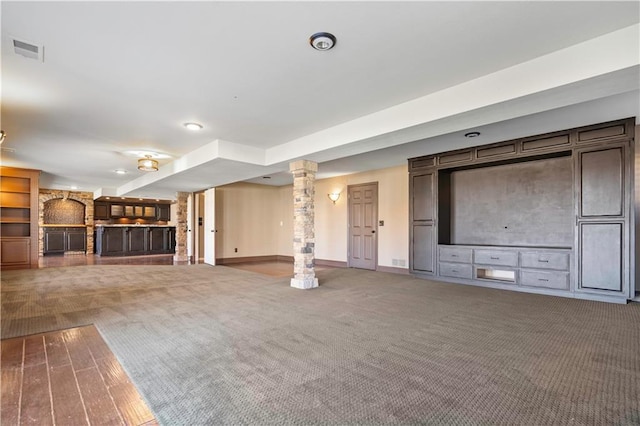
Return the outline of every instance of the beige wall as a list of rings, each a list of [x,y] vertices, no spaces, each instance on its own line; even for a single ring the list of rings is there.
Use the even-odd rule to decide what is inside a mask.
[[[348,175],[317,181],[315,204],[316,212],[315,221],[316,243],[316,258],[321,259],[341,261],[347,261],[348,233],[347,187],[351,185],[378,182],[378,220],[384,220],[385,225],[378,228],[378,266],[397,266],[392,263],[393,259],[404,260],[404,267],[408,268],[408,182],[407,165]],[[328,199],[327,194],[332,192],[340,192],[341,196],[335,205]]]
[[[277,253],[280,204],[279,192],[281,188],[247,183],[236,183],[216,188],[215,218],[217,231],[216,238],[216,258],[226,258],[273,255]],[[233,251],[237,248],[238,252]]]
[[[347,218],[347,186],[351,185],[378,181],[379,220],[384,220],[386,224],[378,229],[378,264],[382,266],[393,266],[393,259],[404,260],[404,266],[408,268],[408,179],[406,166],[395,167],[316,181],[315,216],[316,258],[320,259],[347,262]],[[222,258],[273,255],[292,256],[293,216],[292,186],[275,187],[243,183],[239,183],[216,188],[216,226],[219,231],[216,237],[216,258]],[[335,206],[328,198],[326,194],[337,191],[342,194]],[[238,253],[233,252],[235,247],[239,248]]]

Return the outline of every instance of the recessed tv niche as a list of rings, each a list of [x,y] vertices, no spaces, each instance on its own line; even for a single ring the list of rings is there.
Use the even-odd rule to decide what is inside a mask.
[[[438,177],[439,197],[439,220],[438,235],[440,244],[537,247],[572,248],[574,239],[574,210],[572,158],[570,151],[549,157],[504,164],[486,165],[479,167],[442,170]]]

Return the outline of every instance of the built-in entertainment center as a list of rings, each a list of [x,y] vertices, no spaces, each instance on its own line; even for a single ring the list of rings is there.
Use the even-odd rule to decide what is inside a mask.
[[[622,303],[635,296],[632,277],[634,264],[631,257],[634,245],[632,229],[633,146],[634,118],[410,159],[409,158],[410,218],[410,272],[416,275],[443,281],[562,296]]]

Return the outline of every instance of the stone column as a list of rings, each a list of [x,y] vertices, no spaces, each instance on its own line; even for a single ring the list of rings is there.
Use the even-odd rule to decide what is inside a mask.
[[[317,169],[317,163],[305,160],[290,163],[290,170],[294,176],[293,196],[294,200],[294,237],[293,242],[294,264],[294,276],[291,280],[291,287],[306,289],[318,287],[318,280],[315,276],[314,265],[314,245],[315,241],[314,226],[314,210],[315,176]]]
[[[188,219],[187,201],[190,194],[187,192],[177,192],[176,196],[177,202],[177,209],[175,223],[176,221],[176,245],[174,257],[174,262],[185,262],[189,260],[187,254],[187,217]]]

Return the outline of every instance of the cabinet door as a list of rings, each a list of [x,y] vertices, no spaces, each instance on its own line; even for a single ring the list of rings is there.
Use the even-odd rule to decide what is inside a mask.
[[[434,260],[435,234],[433,225],[413,225],[413,240],[412,245],[413,249],[412,258],[412,270],[420,272],[425,272],[434,273]]]
[[[608,148],[590,151],[584,151],[579,153],[580,213],[581,217],[624,216],[624,193],[625,189],[624,180],[624,147],[618,146],[613,148]]]
[[[110,207],[110,216],[113,217],[123,217],[124,215],[124,205],[116,204],[111,204]]]
[[[412,221],[432,221],[434,218],[434,173],[426,173],[428,174],[412,175]]]
[[[57,253],[65,253],[65,229],[45,229],[44,234],[44,254]]]
[[[66,234],[66,251],[86,251],[86,230],[82,229],[69,229]]]
[[[165,241],[167,233],[167,228],[156,228],[152,227],[149,231],[149,251],[152,253],[162,253],[167,250],[165,249],[166,245]]]
[[[99,220],[107,220],[111,217],[110,216],[109,204],[107,203],[96,202],[95,204],[94,202],[94,219]]]
[[[169,221],[170,219],[170,205],[165,205],[159,204],[161,205],[157,205],[157,210],[156,208],[157,216],[157,220],[164,221]]]
[[[170,228],[168,228],[167,235],[165,250],[168,253],[174,253],[175,251],[176,241],[176,231],[174,227]]]
[[[26,237],[27,238],[4,238],[0,239],[0,264],[4,267],[10,268],[15,267],[14,268],[28,266],[30,263],[30,238]]]
[[[621,291],[623,282],[623,268],[622,255],[624,251],[624,243],[623,234],[624,228],[623,223],[594,223],[586,222],[580,224],[580,287],[584,288],[617,291]]]
[[[122,255],[124,252],[124,228],[105,228],[103,232],[102,239],[102,255]]]
[[[126,246],[127,254],[143,254],[148,251],[147,236],[147,227],[128,227],[126,232],[127,236],[127,242]]]

